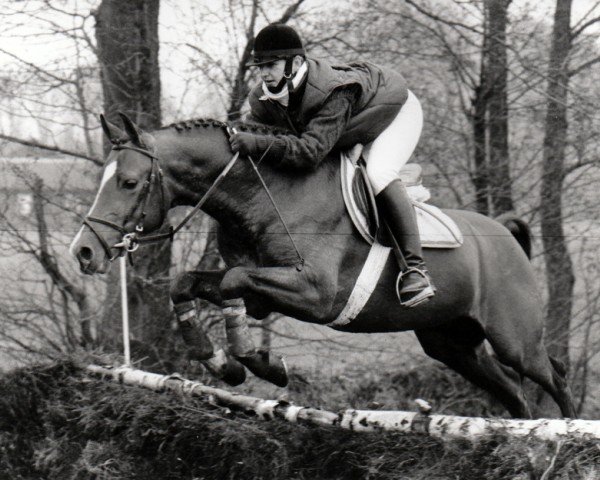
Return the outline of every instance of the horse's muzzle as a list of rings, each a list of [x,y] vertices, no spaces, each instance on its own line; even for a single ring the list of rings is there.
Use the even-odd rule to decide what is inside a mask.
[[[78,262],[81,272],[90,275],[106,273],[109,267],[109,261],[103,249],[97,245],[95,246],[93,241],[85,241],[85,238],[78,238],[70,247],[71,252]]]

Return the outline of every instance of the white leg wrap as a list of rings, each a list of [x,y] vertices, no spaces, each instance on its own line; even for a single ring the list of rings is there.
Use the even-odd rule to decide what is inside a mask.
[[[193,320],[196,315],[196,307],[194,301],[188,301],[180,303],[174,305],[174,309],[177,318],[180,322]]]
[[[255,347],[248,324],[245,307],[242,299],[223,301],[223,314],[225,318],[226,332],[229,350],[231,354],[237,357],[244,357],[253,355],[255,352]]]

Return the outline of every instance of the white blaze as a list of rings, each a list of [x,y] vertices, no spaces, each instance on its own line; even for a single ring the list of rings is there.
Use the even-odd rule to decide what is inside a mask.
[[[100,186],[98,190],[97,194],[88,214],[88,217],[92,213],[99,199],[104,187],[109,180],[115,175],[117,167],[117,163],[118,162],[114,161],[107,165],[104,171]],[[70,246],[69,250],[72,255],[75,255],[74,248],[78,242],[83,232],[84,226],[82,226],[72,242]]]

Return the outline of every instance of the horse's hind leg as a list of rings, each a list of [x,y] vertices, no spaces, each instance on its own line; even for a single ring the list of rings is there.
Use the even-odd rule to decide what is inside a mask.
[[[528,346],[524,354],[518,356],[516,352],[507,353],[493,345],[498,354],[500,360],[509,365],[520,373],[526,376],[541,386],[547,393],[551,395],[559,407],[563,416],[567,418],[576,418],[577,414],[573,401],[571,392],[566,379],[566,370],[561,362],[549,356],[544,344],[540,339],[535,346]]]
[[[513,292],[509,309],[505,302],[489,306],[488,313],[491,319],[485,327],[486,336],[498,358],[502,362],[541,386],[555,401],[559,407],[564,417],[575,418],[576,412],[569,387],[566,380],[566,371],[558,361],[550,358],[543,341],[543,326],[542,315],[535,296],[520,295],[519,292]]]
[[[484,337],[483,332],[477,323],[471,320],[466,320],[467,329],[459,328],[458,323],[430,329],[420,329],[415,331],[417,337],[426,353],[433,358],[442,362],[473,383],[493,395],[509,412],[514,418],[531,418],[531,414],[521,386],[521,376],[516,372],[512,371],[499,363],[495,358],[487,353],[483,343]]]

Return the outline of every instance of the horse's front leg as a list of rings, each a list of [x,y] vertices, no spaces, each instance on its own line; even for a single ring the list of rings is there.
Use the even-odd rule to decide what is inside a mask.
[[[331,318],[333,304],[337,288],[337,281],[326,272],[307,265],[302,270],[298,270],[295,266],[255,268],[247,267],[234,267],[225,274],[220,285],[220,293],[223,301],[240,298],[244,298],[250,314],[256,316],[254,310],[256,305],[260,305],[260,314],[276,311],[306,321],[318,323],[327,323]]]
[[[221,300],[219,286],[226,271],[190,271],[178,275],[171,285],[170,293],[178,323],[179,330],[186,344],[189,348],[188,354],[190,359],[199,361],[216,377],[231,385],[238,385],[244,382],[246,377],[244,367],[222,349],[214,351],[213,345],[203,326],[200,314],[197,310],[195,299],[201,298],[221,307]]]
[[[180,274],[171,285],[171,296],[179,323],[179,328],[186,343],[190,348],[190,357],[201,362],[212,374],[232,385],[238,385],[245,380],[244,366],[257,376],[279,386],[286,386],[288,381],[286,365],[281,358],[256,349],[250,332],[243,299],[225,300],[221,298],[220,286],[226,271],[191,271]],[[222,307],[225,320],[228,345],[228,353],[221,349],[214,353],[212,344],[201,323],[200,314],[196,309],[195,298],[200,298]]]
[[[336,289],[335,282],[325,278],[307,266],[300,272],[294,267],[278,267],[260,268],[234,267],[225,274],[220,285],[220,291],[226,324],[229,351],[255,375],[279,386],[285,386],[287,382],[287,369],[282,359],[265,351],[257,351],[252,342],[246,314],[246,304],[252,314],[258,305],[262,314],[274,310],[308,320],[319,321],[330,316]]]
[[[268,351],[257,349],[252,338],[246,313],[246,306],[242,298],[228,300],[222,300],[223,314],[225,318],[226,332],[229,353],[255,375],[276,385],[282,387],[286,386],[288,382],[287,367],[281,356],[273,355]]]

